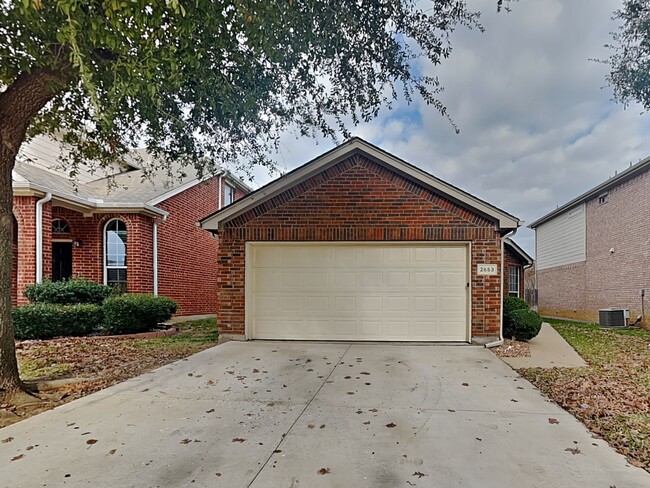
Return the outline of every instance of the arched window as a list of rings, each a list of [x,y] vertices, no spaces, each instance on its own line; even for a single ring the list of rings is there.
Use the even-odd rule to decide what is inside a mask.
[[[69,224],[63,219],[57,218],[52,220],[52,234],[68,234],[70,233],[70,229]]]
[[[104,234],[104,283],[111,286],[115,286],[121,288],[126,292],[127,282],[127,230],[126,225],[122,220],[116,219],[112,219],[106,224]]]

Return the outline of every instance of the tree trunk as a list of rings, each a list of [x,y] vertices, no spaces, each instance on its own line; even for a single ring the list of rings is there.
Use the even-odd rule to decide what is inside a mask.
[[[22,73],[0,96],[0,398],[4,396],[3,404],[24,389],[19,377],[15,351],[14,332],[11,314],[11,278],[13,259],[13,206],[12,173],[19,148],[25,138],[27,130],[34,116],[59,92],[66,88],[67,83],[63,75],[46,69],[35,68],[29,73]]]

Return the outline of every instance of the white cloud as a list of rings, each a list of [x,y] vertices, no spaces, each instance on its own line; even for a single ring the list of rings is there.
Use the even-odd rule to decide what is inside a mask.
[[[603,88],[608,67],[591,59],[607,57],[606,45],[615,26],[610,19],[612,12],[621,6],[620,0],[528,0],[512,3],[512,13],[496,13],[496,0],[470,0],[470,7],[483,12],[482,22],[487,32],[457,30],[454,36],[452,57],[439,67],[419,66],[423,71],[438,76],[445,87],[441,97],[461,131],[457,136],[445,119],[419,99],[409,107],[397,102],[393,111],[383,111],[378,119],[353,129],[355,134],[529,222],[603,181],[615,172],[650,154],[650,121],[634,107],[626,110],[610,101],[611,89]],[[289,133],[284,139],[278,161],[287,169],[292,169],[331,148],[334,143],[326,140],[297,139]],[[528,252],[533,253],[533,233],[521,228],[516,239]],[[268,182],[268,176],[258,173],[258,183]]]

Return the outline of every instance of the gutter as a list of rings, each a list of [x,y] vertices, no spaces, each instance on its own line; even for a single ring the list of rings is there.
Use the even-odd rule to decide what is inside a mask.
[[[36,202],[36,279],[36,283],[42,283],[43,279],[43,205],[46,203],[51,201],[52,197],[52,193],[48,192],[44,197]]]
[[[153,224],[153,295],[158,297],[158,222],[154,221]],[[166,222],[167,218],[167,214],[162,218],[162,222]]]
[[[504,247],[505,249],[505,238],[509,238],[513,237],[516,233],[518,229],[514,229],[514,230],[505,235],[501,239],[501,268],[500,287],[501,291],[500,304],[500,324],[499,339],[495,341],[485,344],[484,348],[490,348],[502,345],[504,343],[503,332],[503,302],[504,296],[503,285],[505,262]]]

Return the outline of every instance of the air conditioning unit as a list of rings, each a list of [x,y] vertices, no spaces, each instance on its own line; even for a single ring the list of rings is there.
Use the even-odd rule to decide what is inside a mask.
[[[630,312],[629,309],[619,308],[606,308],[599,310],[599,323],[601,327],[627,327],[630,316]]]

